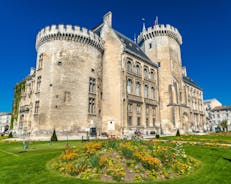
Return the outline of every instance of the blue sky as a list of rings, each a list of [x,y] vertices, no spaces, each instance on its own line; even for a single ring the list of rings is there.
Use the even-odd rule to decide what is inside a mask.
[[[221,101],[224,105],[231,105],[231,74],[231,39],[230,35],[231,25],[231,2],[222,0],[213,0],[209,1],[195,0],[188,1],[178,0],[173,1],[169,0],[162,1],[158,0],[144,0],[140,1],[130,0],[90,0],[86,1],[70,0],[16,0],[0,1],[0,33],[1,37],[0,52],[1,56],[0,79],[0,112],[5,111],[11,112],[13,96],[13,89],[16,83],[23,79],[29,73],[30,67],[35,66],[36,55],[35,44],[36,35],[39,30],[48,25],[55,24],[68,24],[77,25],[91,29],[102,21],[102,16],[108,11],[112,11],[113,15],[113,27],[122,33],[133,39],[134,34],[138,35],[142,27],[142,18],[146,19],[146,27],[152,26],[156,16],[159,16],[159,24],[170,24],[178,28],[183,38],[183,44],[181,48],[183,65],[187,67],[188,76],[192,78],[204,91],[204,99],[212,98],[216,98]]]

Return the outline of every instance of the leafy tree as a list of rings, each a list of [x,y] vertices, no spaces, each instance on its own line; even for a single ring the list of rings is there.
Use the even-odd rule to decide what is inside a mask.
[[[226,120],[222,120],[220,123],[220,125],[224,131],[227,131],[228,125],[228,121]]]
[[[53,133],[51,137],[51,141],[58,141],[55,129],[54,129]]]

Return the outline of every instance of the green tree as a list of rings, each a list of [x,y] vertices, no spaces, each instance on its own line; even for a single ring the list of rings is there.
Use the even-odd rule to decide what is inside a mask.
[[[228,125],[228,121],[226,120],[222,120],[220,123],[220,125],[224,131],[227,131]]]
[[[58,141],[55,129],[54,129],[53,133],[51,137],[51,141]]]

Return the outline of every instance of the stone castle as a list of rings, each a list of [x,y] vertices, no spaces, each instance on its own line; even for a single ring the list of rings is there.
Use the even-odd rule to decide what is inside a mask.
[[[186,68],[182,67],[181,52],[182,37],[176,28],[169,25],[156,25],[147,29],[144,27],[137,39],[136,43],[112,28],[112,13],[108,12],[103,18],[103,22],[92,30],[69,25],[54,25],[46,27],[39,32],[36,39],[37,60],[36,69],[31,69],[30,73],[23,81],[25,85],[22,89],[20,101],[18,105],[18,117],[14,122],[14,132],[19,136],[26,133],[35,138],[50,138],[54,128],[58,136],[80,137],[87,132],[99,135],[106,134],[118,136],[126,135],[137,130],[147,134],[154,131],[159,134],[168,134],[175,133],[178,128],[182,132],[203,131],[205,126],[205,115],[203,105],[203,93],[201,88],[186,75]]]

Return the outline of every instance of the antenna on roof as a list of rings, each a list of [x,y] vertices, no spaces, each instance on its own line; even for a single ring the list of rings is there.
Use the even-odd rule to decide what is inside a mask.
[[[134,39],[135,45],[137,43],[136,38],[136,33],[134,33]]]
[[[145,26],[145,19],[143,18],[142,17],[143,25],[142,31],[144,31],[146,29]]]

